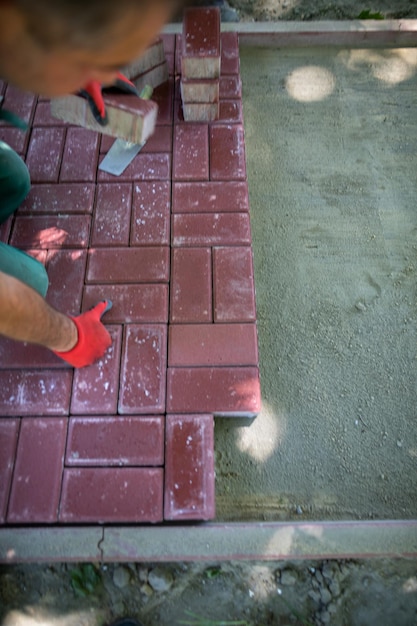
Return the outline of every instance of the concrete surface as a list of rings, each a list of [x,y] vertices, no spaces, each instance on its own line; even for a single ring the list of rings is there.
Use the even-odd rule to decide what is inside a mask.
[[[417,388],[416,363],[416,304],[417,224],[416,201],[417,142],[416,138],[417,50],[314,48],[241,48],[241,69],[257,297],[263,410],[255,421],[237,426],[218,418],[215,429],[217,462],[217,520],[403,519],[416,517],[417,434],[415,429]]]

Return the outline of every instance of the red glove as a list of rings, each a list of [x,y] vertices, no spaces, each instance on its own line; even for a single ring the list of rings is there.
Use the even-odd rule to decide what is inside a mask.
[[[111,344],[111,338],[108,332],[100,320],[103,314],[112,307],[112,302],[108,300],[101,302],[90,310],[76,317],[70,317],[76,325],[78,333],[78,341],[74,348],[66,352],[55,352],[55,354],[75,367],[80,368],[89,365],[102,356],[106,350]]]
[[[130,81],[122,74],[118,71],[116,81],[111,85],[103,87],[102,84],[97,81],[90,81],[79,93],[88,100],[91,110],[97,122],[103,126],[107,125],[108,121],[103,98],[102,91],[103,89],[110,90],[116,89],[126,93],[130,93],[139,97],[139,94],[134,84]]]

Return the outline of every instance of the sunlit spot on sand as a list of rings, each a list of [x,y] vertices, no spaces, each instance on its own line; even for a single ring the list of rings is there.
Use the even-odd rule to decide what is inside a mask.
[[[338,57],[345,65],[349,70],[356,71],[363,69],[368,69],[375,78],[387,84],[387,86],[394,86],[411,78],[417,72],[417,50],[413,48],[380,51],[371,49],[354,50],[341,52]]]
[[[239,429],[238,434],[237,445],[240,451],[248,454],[253,458],[258,461],[264,462],[272,455],[283,439],[286,428],[286,419],[284,415],[273,408],[263,401],[262,404],[262,410],[250,426]]]
[[[291,97],[300,102],[306,103],[321,101],[330,96],[333,92],[335,88],[336,82],[335,78],[332,72],[325,68],[320,66],[310,65],[312,66],[304,66],[296,69],[289,74],[286,79],[285,84],[287,91]]]

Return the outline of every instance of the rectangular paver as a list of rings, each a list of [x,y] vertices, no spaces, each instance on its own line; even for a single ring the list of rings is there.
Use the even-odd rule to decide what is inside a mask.
[[[131,183],[121,183],[116,182],[105,184],[105,183],[97,185],[94,218],[92,226],[91,241],[91,246],[100,246],[107,247],[128,245],[130,234],[130,224],[132,193],[132,187]]]
[[[105,323],[168,323],[168,284],[155,284],[121,284],[89,285],[85,287],[83,299],[83,310],[88,310],[102,300],[110,299],[113,304],[111,310],[106,313]]]
[[[15,460],[17,443],[20,424],[20,419],[10,419],[0,421],[0,523],[4,523],[6,518],[7,507],[12,476]]]
[[[67,131],[60,174],[60,181],[67,182],[76,182],[83,181],[94,182],[96,179],[98,152],[99,152],[99,134],[96,132],[76,127],[70,127]]]
[[[74,370],[74,375],[70,408],[71,414],[115,414],[117,410],[118,392],[118,384],[120,365],[122,326],[107,326],[112,339],[112,345],[108,348],[103,357],[89,367]]]
[[[213,246],[217,246],[250,244],[251,240],[250,222],[248,213],[201,213],[197,214],[174,214],[172,220],[172,246],[202,246],[206,247]]]
[[[87,251],[80,249],[68,249],[54,250],[48,250],[46,261],[46,265],[49,281],[49,288],[46,298],[49,303],[57,309],[75,315],[79,314],[81,307],[81,301],[83,289],[87,255]]]
[[[169,247],[155,247],[117,248],[90,249],[89,252],[86,282],[91,283],[114,283],[169,282]]]
[[[123,343],[118,412],[122,414],[160,414],[165,412],[166,382],[166,365],[167,337],[165,325],[140,325],[130,324],[125,327]]]
[[[41,215],[33,216],[25,215],[23,216],[17,216],[14,223],[10,240],[11,244],[17,247],[26,248],[57,249],[61,248],[88,247],[89,240],[91,217],[87,215],[57,215],[51,216]]]
[[[168,359],[168,366],[191,366],[195,367],[204,366],[258,365],[257,334],[255,324],[171,324],[169,328]]]
[[[141,182],[134,184],[133,191],[132,224],[131,228],[130,243],[132,246],[143,245],[169,245],[170,239],[170,219],[171,197],[171,183],[168,181],[159,181],[157,182]]]
[[[114,466],[162,466],[164,462],[164,442],[165,420],[164,416],[119,416],[118,418],[102,415],[98,417],[77,417],[71,418],[69,425],[66,459],[66,466],[101,466],[105,467]]]
[[[212,415],[167,415],[166,422],[166,444],[164,516],[166,520],[208,520],[213,518],[215,514],[215,496],[214,457],[213,453],[214,439],[214,420]]]
[[[118,523],[161,522],[163,518],[163,470],[159,468],[78,468],[66,469],[64,473],[63,488],[60,509],[60,521],[74,523],[86,522],[91,523]]]
[[[173,185],[173,192],[172,209],[174,213],[203,213],[246,212],[249,210],[248,187],[246,181],[227,181],[225,182],[178,182]]]
[[[176,248],[172,252],[170,303],[170,322],[179,323],[208,322],[212,320],[212,257],[210,248],[192,248],[188,249]]]
[[[209,155],[208,132],[207,124],[182,123],[174,127],[174,141],[173,148],[174,152],[173,161],[173,178],[176,180],[208,180],[209,176]]]
[[[9,523],[51,523],[57,521],[67,428],[67,420],[63,418],[41,418],[31,417],[22,420],[20,431],[7,517]]]
[[[5,416],[56,415],[68,415],[69,407],[72,379],[72,370],[65,369],[59,370],[48,369],[36,371],[23,369],[19,370],[0,370],[0,415]]]
[[[250,247],[229,247],[213,248],[213,263],[214,319],[218,322],[235,322],[254,321],[256,317],[256,309],[253,268],[252,251]]]
[[[234,124],[227,124],[223,125],[212,125],[210,132],[210,180],[246,180],[246,167],[244,141],[244,133],[243,126]]]
[[[31,137],[28,149],[26,162],[29,169],[32,182],[57,182],[59,174],[65,138],[66,128],[50,127],[52,128],[35,128],[32,130]]]
[[[32,184],[29,194],[25,200],[19,208],[19,215],[30,213],[31,215],[45,213],[50,214],[87,213],[91,213],[93,209],[95,186],[93,183],[60,183],[59,185],[55,184]]]
[[[182,75],[188,78],[217,78],[220,73],[221,45],[220,36],[220,10],[216,7],[207,8],[201,7],[185,9],[184,16],[182,38],[181,43],[182,47],[181,66]]]
[[[252,417],[260,411],[260,397],[259,374],[258,367],[202,367],[176,368],[168,368],[167,381],[167,411],[174,413],[187,413],[206,412],[221,416],[235,416]]]

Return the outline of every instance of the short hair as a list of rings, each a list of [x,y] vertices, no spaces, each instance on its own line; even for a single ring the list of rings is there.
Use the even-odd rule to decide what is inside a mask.
[[[105,39],[109,26],[116,19],[125,11],[136,10],[146,12],[158,5],[166,6],[174,13],[181,5],[181,0],[14,0],[14,4],[25,16],[30,33],[39,43],[47,48],[64,41],[77,46],[92,47],[97,40]]]

